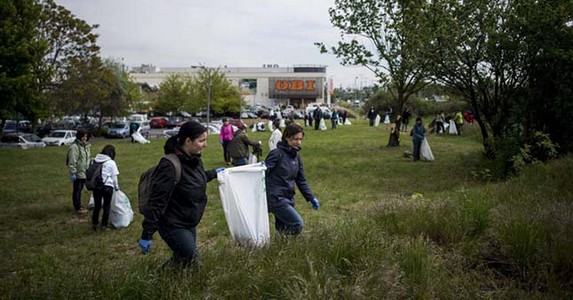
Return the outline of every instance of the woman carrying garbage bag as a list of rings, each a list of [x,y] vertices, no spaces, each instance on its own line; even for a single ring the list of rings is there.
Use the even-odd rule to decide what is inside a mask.
[[[181,179],[176,184],[176,169],[172,162],[167,159],[161,159],[154,173],[151,185],[152,189],[149,200],[149,210],[144,213],[145,218],[142,224],[142,231],[141,238],[138,243],[142,252],[146,255],[150,250],[154,233],[158,231],[161,237],[173,252],[173,257],[160,267],[158,271],[170,266],[178,268],[184,268],[190,266],[192,262],[196,262],[199,258],[196,241],[196,227],[201,220],[207,201],[206,188],[208,182],[217,177],[217,170],[204,170],[201,155],[202,151],[207,145],[207,133],[206,128],[197,122],[190,121],[183,124],[178,134],[167,141],[164,149],[166,154],[175,153],[180,161],[181,171]]]
[[[282,140],[277,144],[277,148],[271,151],[265,160],[267,168],[266,173],[266,188],[268,209],[275,217],[275,228],[279,233],[287,235],[299,235],[303,228],[303,219],[295,209],[295,184],[306,200],[311,203],[314,210],[318,210],[320,206],[319,202],[312,192],[305,178],[303,165],[300,154],[302,140],[304,135],[303,128],[299,125],[294,123],[287,126],[284,130]]]

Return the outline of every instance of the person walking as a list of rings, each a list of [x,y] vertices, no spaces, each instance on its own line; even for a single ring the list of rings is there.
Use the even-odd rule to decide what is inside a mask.
[[[172,162],[165,158],[161,159],[155,171],[151,184],[151,192],[149,200],[149,210],[144,213],[145,218],[142,224],[142,233],[138,243],[142,253],[147,254],[151,248],[153,234],[158,231],[161,237],[173,252],[173,256],[157,270],[160,271],[167,267],[185,268],[191,266],[193,262],[198,262],[199,258],[197,243],[196,229],[202,218],[208,200],[206,192],[208,182],[217,177],[217,170],[222,171],[223,167],[216,170],[204,170],[201,157],[203,149],[207,147],[207,129],[198,122],[190,121],[182,125],[178,134],[168,139],[164,147],[165,154],[175,153],[181,164],[181,179],[176,183],[176,169]]]
[[[411,114],[408,107],[403,111],[402,116],[402,127],[401,129],[403,132],[407,132],[407,129],[409,124],[409,120],[411,116]]]
[[[322,117],[322,109],[319,107],[317,107],[313,112],[312,118],[313,117],[315,123],[314,124],[314,129],[317,130],[319,129],[320,124]]]
[[[119,191],[118,177],[119,173],[117,165],[115,161],[116,152],[115,151],[115,147],[111,145],[106,145],[99,154],[96,155],[94,162],[98,163],[102,163],[101,175],[104,185],[102,189],[93,189],[94,207],[92,214],[92,227],[95,232],[99,223],[99,215],[103,205],[103,213],[101,221],[101,230],[105,230],[107,229],[110,212],[111,201],[114,191]]]
[[[369,119],[369,126],[374,126],[374,122],[376,118],[377,114],[377,113],[373,106],[371,106],[371,107],[367,114],[367,118]]]
[[[422,123],[422,120],[419,116],[417,119],[416,117],[416,122],[412,129],[411,133],[413,144],[413,161],[417,161],[420,160],[420,151],[422,143],[425,138],[425,129]]]
[[[275,216],[275,228],[280,234],[297,236],[302,230],[304,225],[303,220],[299,213],[294,209],[295,201],[295,184],[306,200],[311,203],[314,210],[318,210],[320,206],[319,201],[312,192],[305,178],[303,164],[300,154],[303,136],[304,136],[303,128],[297,124],[291,124],[284,129],[282,141],[277,144],[277,148],[271,151],[265,160],[266,169],[266,187],[268,210]]]
[[[74,209],[77,214],[85,214],[87,212],[82,205],[81,198],[81,194],[86,182],[86,172],[90,164],[91,146],[88,142],[89,140],[89,133],[82,129],[78,129],[76,136],[76,140],[70,145],[67,156],[67,165],[73,187],[72,198],[72,202]]]
[[[335,130],[339,119],[339,117],[338,113],[336,109],[334,109],[331,115],[331,129],[334,130]]]
[[[249,155],[248,146],[250,145],[254,147],[261,145],[259,141],[254,141],[249,139],[246,132],[246,128],[247,128],[245,124],[241,124],[234,134],[233,138],[229,145],[229,153],[232,160],[232,165],[237,166],[246,165],[248,161]],[[273,121],[273,124],[275,121],[280,122],[280,118]]]
[[[445,134],[445,128],[444,124],[445,120],[445,116],[443,111],[441,111],[436,117],[436,128],[435,132],[436,134],[440,134],[440,131]]]
[[[282,137],[282,133],[279,126],[280,125],[280,121],[279,120],[275,120],[272,124],[273,130],[268,142],[269,147],[269,151],[273,150],[277,147],[277,143],[281,141]]]
[[[224,160],[227,166],[231,166],[231,160],[229,152],[228,147],[230,143],[233,138],[233,128],[228,119],[223,117],[222,122],[223,120],[223,125],[221,128],[219,136],[219,140],[222,145],[223,149],[223,152]]]
[[[459,111],[455,114],[454,121],[457,131],[458,135],[462,136],[462,128],[464,124],[464,119],[461,111]]]

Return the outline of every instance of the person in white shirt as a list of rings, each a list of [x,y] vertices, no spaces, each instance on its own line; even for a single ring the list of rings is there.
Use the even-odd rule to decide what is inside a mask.
[[[97,154],[94,160],[95,163],[102,163],[101,175],[104,185],[102,189],[94,189],[93,193],[94,199],[94,207],[92,217],[92,222],[93,230],[96,231],[99,221],[99,214],[102,207],[102,201],[103,203],[103,213],[101,223],[101,229],[103,230],[107,229],[110,212],[111,202],[114,191],[119,191],[118,177],[119,173],[117,165],[115,161],[115,147],[111,145],[106,145],[101,152],[102,153]]]
[[[268,142],[269,148],[269,152],[277,147],[277,143],[282,140],[282,133],[279,127],[280,125],[280,120],[276,119],[277,120],[274,120],[272,124],[273,130],[272,134]]]

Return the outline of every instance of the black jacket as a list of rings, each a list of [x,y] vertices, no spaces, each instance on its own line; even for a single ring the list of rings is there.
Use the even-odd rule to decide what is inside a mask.
[[[281,141],[277,144],[277,148],[271,151],[264,161],[267,167],[265,181],[266,185],[267,201],[269,213],[279,208],[282,208],[288,205],[294,206],[295,184],[306,200],[310,201],[315,198],[305,178],[303,165],[299,153],[300,149],[293,148]]]
[[[152,190],[149,201],[151,209],[146,213],[145,218],[142,224],[142,239],[150,240],[159,227],[191,228],[196,227],[202,218],[207,201],[206,188],[208,182],[217,177],[216,170],[205,171],[202,162],[200,155],[194,155],[190,156],[183,152],[178,146],[174,144],[175,139],[169,139],[164,148],[166,154],[171,153],[176,153],[181,163],[181,178],[178,184],[175,186],[175,168],[169,160],[162,158],[153,175]]]

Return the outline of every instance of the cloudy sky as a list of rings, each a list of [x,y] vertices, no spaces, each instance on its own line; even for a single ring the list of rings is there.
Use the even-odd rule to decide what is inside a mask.
[[[373,81],[373,74],[367,69],[360,67],[342,67],[337,58],[329,54],[320,54],[313,42],[324,42],[328,45],[334,45],[339,39],[339,34],[329,21],[328,8],[333,6],[335,0],[294,0],[284,1],[262,0],[213,0],[209,1],[191,0],[54,0],[60,5],[64,6],[79,18],[91,24],[99,24],[98,33],[102,56],[122,59],[127,66],[138,66],[142,64],[152,64],[159,67],[182,67],[201,64],[214,67],[227,65],[229,67],[260,67],[264,64],[277,64],[282,67],[300,64],[314,64],[327,65],[327,77],[332,78],[335,86],[352,87],[356,84],[370,85]]]

